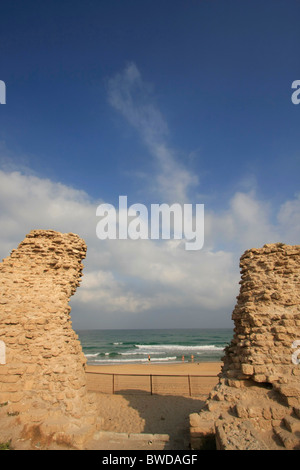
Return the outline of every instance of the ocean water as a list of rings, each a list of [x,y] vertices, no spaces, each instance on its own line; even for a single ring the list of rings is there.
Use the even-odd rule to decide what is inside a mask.
[[[77,331],[88,365],[99,365],[141,363],[147,363],[149,354],[151,363],[164,364],[182,362],[182,356],[186,362],[190,362],[194,355],[194,362],[212,362],[221,360],[223,356],[225,347],[231,340],[233,336],[233,329],[157,329],[155,330],[81,330]]]

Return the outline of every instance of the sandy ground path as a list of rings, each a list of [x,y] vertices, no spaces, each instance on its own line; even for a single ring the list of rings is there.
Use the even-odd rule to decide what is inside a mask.
[[[131,377],[123,376],[127,380],[120,385],[124,386],[114,394],[110,393],[96,393],[98,403],[99,415],[104,418],[103,431],[119,433],[168,434],[170,439],[167,447],[178,450],[188,449],[189,439],[189,414],[200,411],[211,389],[215,386],[218,381],[217,375],[220,371],[221,363],[186,363],[188,364],[160,365],[151,364],[141,365],[99,366],[87,366],[87,384],[89,389],[94,392],[101,386],[101,379],[108,380],[108,387],[111,386],[112,375],[102,376],[90,372],[105,372],[105,374],[144,374]],[[151,395],[149,391],[149,374],[164,376],[163,389],[168,392],[163,394],[155,393]],[[209,375],[213,377],[203,379],[197,386],[197,396],[189,396],[186,379],[188,374],[193,375]],[[184,395],[178,394],[178,383],[171,387],[175,380],[183,380]],[[129,442],[127,444],[123,442],[115,443],[113,448],[125,449]],[[136,443],[129,443],[139,449],[141,444]],[[174,375],[182,376],[175,379]],[[124,388],[125,383],[128,387]]]

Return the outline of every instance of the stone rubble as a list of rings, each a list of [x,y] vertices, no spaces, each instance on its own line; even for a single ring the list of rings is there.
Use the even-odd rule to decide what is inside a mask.
[[[211,393],[201,412],[190,415],[190,440],[192,449],[200,449],[208,438],[215,438],[217,449],[233,450],[300,449],[300,365],[297,359],[300,350],[294,351],[300,339],[300,246],[291,246],[278,243],[263,246],[263,248],[247,250],[240,259],[241,276],[240,291],[232,316],[235,325],[233,338],[230,345],[225,349],[222,371],[219,377],[219,383]]]

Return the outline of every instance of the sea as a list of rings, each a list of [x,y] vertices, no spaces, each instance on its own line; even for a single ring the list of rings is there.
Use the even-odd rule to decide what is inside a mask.
[[[100,365],[139,364],[148,363],[150,358],[151,363],[164,364],[187,362],[216,362],[220,361],[224,354],[224,348],[230,343],[233,336],[233,329],[147,329],[141,330],[135,329],[129,330],[115,330],[76,330],[88,365]]]

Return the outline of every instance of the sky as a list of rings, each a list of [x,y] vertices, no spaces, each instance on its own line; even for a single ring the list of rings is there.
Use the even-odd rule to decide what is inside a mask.
[[[71,301],[73,327],[77,329],[150,328],[217,328],[233,326],[231,316],[239,289],[239,259],[245,250],[277,242],[299,245],[300,223],[300,132],[300,106],[292,102],[292,82],[300,80],[299,29],[300,2],[296,0],[144,0],[16,1],[1,3],[0,50],[0,79],[6,84],[6,104],[0,104],[0,258],[6,258],[32,229],[48,229],[77,233],[86,241],[88,248],[82,283]],[[96,236],[97,206],[106,203],[117,208],[120,195],[127,196],[129,205],[136,204],[204,204],[204,244],[201,250],[186,251],[183,240],[101,240]]]

